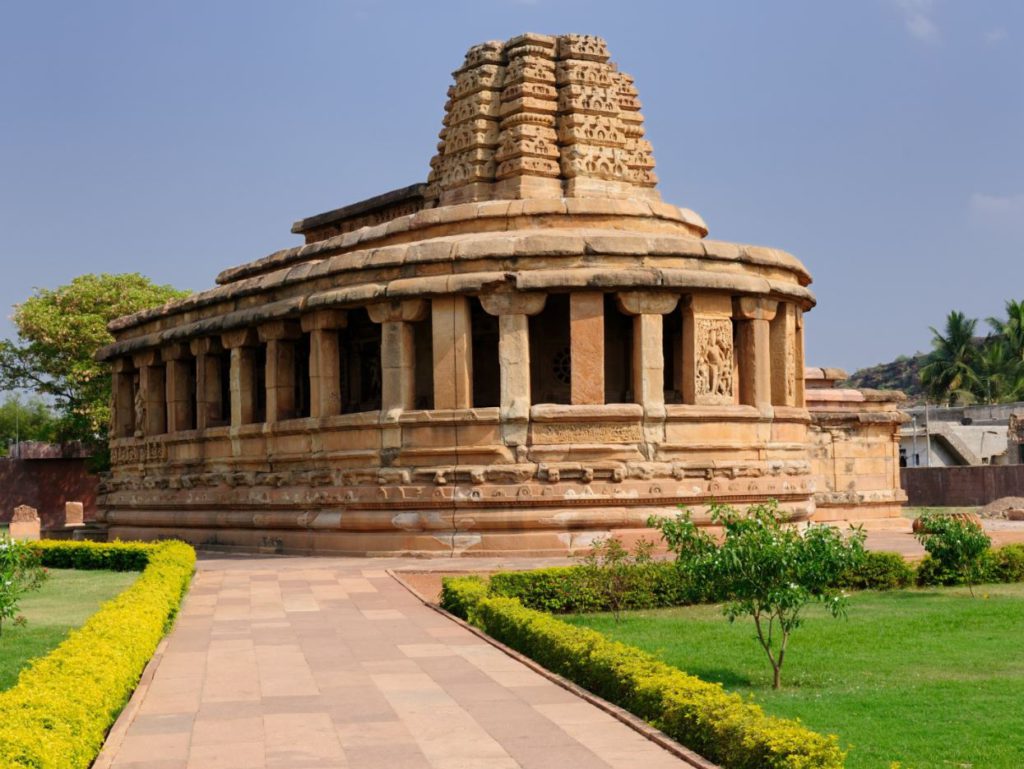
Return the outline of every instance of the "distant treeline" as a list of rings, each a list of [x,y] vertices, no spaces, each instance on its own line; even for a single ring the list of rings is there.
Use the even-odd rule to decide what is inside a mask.
[[[1005,403],[1024,400],[1024,301],[1010,300],[1005,303],[1005,318],[986,318],[988,334],[979,334],[978,319],[969,318],[959,311],[950,311],[942,330],[932,329],[932,352],[900,357],[894,361],[859,370],[848,379],[849,386],[878,389],[893,389],[903,391],[911,401],[927,400],[953,405]]]

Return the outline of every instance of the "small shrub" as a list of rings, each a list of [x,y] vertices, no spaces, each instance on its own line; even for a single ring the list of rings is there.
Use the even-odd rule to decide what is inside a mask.
[[[0,533],[0,633],[1,635],[4,621],[14,619],[19,616],[17,612],[20,601],[24,594],[40,587],[46,578],[46,573],[40,562],[37,552],[26,543],[12,539],[5,533]]]
[[[447,611],[465,620],[469,619],[469,613],[476,604],[487,595],[488,587],[484,579],[478,576],[464,576],[462,577],[446,577],[442,578],[441,607]]]
[[[920,584],[954,584],[965,581],[973,595],[973,585],[985,578],[989,564],[985,557],[991,542],[980,525],[973,521],[961,517],[936,514],[926,514],[919,518],[920,524],[919,530],[915,535],[931,557],[924,560],[918,570],[918,580]],[[923,581],[934,579],[938,582]]]
[[[584,560],[582,571],[585,581],[611,611],[616,623],[620,621],[621,610],[635,606],[634,596],[650,596],[653,579],[650,567],[653,543],[646,540],[639,541],[631,555],[618,538],[611,537],[594,541]]]
[[[1024,544],[1011,544],[993,551],[991,555],[991,569],[992,577],[999,581],[1008,583],[1019,582],[1024,582]]]
[[[588,577],[584,566],[554,567],[525,571],[499,572],[490,576],[489,595],[518,598],[528,608],[558,614],[577,612],[611,611],[607,599]],[[634,609],[641,609],[685,605],[716,600],[716,596],[709,585],[702,581],[693,581],[673,562],[651,561],[640,566],[643,570],[643,578],[631,578],[622,605]]]
[[[554,567],[525,571],[500,572],[491,575],[489,594],[495,596],[514,597],[530,608],[552,613],[585,612],[600,611],[607,608],[601,597],[587,581],[582,568],[577,566]]]
[[[890,590],[904,588],[914,583],[915,575],[913,567],[898,553],[869,551],[864,553],[863,558],[860,563],[846,570],[837,580],[836,587],[861,590]]]

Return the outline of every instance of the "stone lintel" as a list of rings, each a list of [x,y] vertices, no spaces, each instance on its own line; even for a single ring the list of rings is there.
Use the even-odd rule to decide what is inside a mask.
[[[159,350],[153,349],[149,349],[135,353],[132,357],[134,367],[138,369],[159,365],[161,362]]]
[[[740,319],[771,321],[775,316],[778,304],[777,300],[764,297],[754,297],[747,296],[735,298],[733,302],[734,316]]]
[[[682,306],[689,316],[732,318],[733,314],[733,301],[731,295],[720,293],[696,293],[682,299]]]
[[[134,361],[132,357],[117,357],[112,362],[112,369],[115,374],[129,374],[134,373],[135,369]]]
[[[307,333],[316,330],[335,330],[347,327],[347,312],[340,310],[319,310],[314,312],[303,315],[301,319],[301,330]]]
[[[302,329],[299,323],[295,321],[282,320],[261,324],[258,328],[258,337],[261,342],[265,342],[273,340],[288,340],[297,339],[302,333]]]
[[[167,345],[161,348],[161,357],[164,362],[181,360],[187,358],[192,357],[192,352],[188,343],[180,342]]]
[[[676,309],[679,299],[678,294],[650,291],[629,291],[616,293],[616,302],[620,311],[628,315],[659,314],[663,315],[671,312]]]
[[[191,340],[189,344],[191,352],[194,356],[206,355],[220,353],[225,349],[219,337],[203,337]]]
[[[423,320],[427,317],[430,307],[426,299],[408,299],[406,300],[394,300],[367,305],[366,309],[370,318],[374,323],[397,322],[413,322]]]
[[[221,336],[221,341],[224,348],[230,350],[241,348],[258,346],[260,340],[255,329],[251,328],[244,328],[224,332]]]
[[[479,298],[483,308],[488,314],[496,316],[507,315],[524,315],[531,316],[536,315],[542,311],[546,303],[547,295],[539,292],[524,293],[524,292],[503,291],[485,294],[481,294]]]

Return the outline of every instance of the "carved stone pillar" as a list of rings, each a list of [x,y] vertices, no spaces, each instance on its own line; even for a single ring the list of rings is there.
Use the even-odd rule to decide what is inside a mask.
[[[190,341],[190,349],[196,360],[196,429],[203,429],[225,421],[230,416],[229,409],[222,402],[223,392],[222,373],[219,354],[223,349],[219,339],[213,338],[203,338]]]
[[[386,420],[396,420],[401,411],[414,408],[415,393],[415,357],[413,329],[411,323],[425,319],[429,307],[425,300],[415,299],[380,303],[368,306],[367,310],[371,321],[382,324],[381,346],[382,414]]]
[[[338,330],[347,326],[347,316],[345,312],[332,310],[320,310],[302,317],[301,322],[302,331],[310,334],[310,417],[318,418],[341,414],[341,366]]]
[[[570,294],[571,399],[572,405],[603,404],[605,395],[604,354],[604,295],[600,292],[575,292]]]
[[[113,363],[113,405],[111,417],[112,423],[112,437],[117,438],[132,437],[135,431],[134,418],[135,411],[134,398],[134,379],[136,372],[131,360],[127,358],[118,358]]]
[[[773,405],[786,406],[802,406],[803,404],[797,389],[797,381],[803,377],[803,371],[797,368],[797,337],[796,318],[797,308],[791,303],[779,303],[774,319],[770,323],[771,401]]]
[[[294,417],[296,408],[295,355],[295,341],[301,334],[300,324],[293,321],[276,321],[259,326],[258,332],[259,340],[266,344],[266,422],[272,423]]]
[[[776,316],[777,301],[756,297],[741,297],[734,300],[734,311],[739,324],[737,337],[740,372],[740,401],[744,404],[763,408],[772,406],[772,385],[770,339],[770,322]]]
[[[678,303],[678,296],[661,292],[631,291],[618,293],[616,297],[619,310],[633,317],[633,334],[632,387],[635,397],[644,408],[647,416],[665,416],[664,381],[663,323],[663,316],[673,311]]]
[[[682,310],[683,342],[683,399],[685,403],[699,405],[733,404],[735,399],[735,390],[732,305],[731,297],[719,294],[696,294],[684,301]]]
[[[139,389],[136,395],[135,412],[136,410],[135,431],[136,436],[150,436],[166,433],[166,412],[165,371],[156,349],[135,354],[133,361],[139,372]]]
[[[510,445],[520,445],[525,443],[531,403],[530,343],[528,318],[541,312],[546,302],[546,295],[539,293],[498,292],[479,296],[484,312],[499,317],[500,412],[506,442]]]
[[[175,432],[192,429],[194,424],[193,395],[196,384],[193,378],[193,373],[189,364],[191,360],[191,352],[187,344],[178,343],[163,348],[160,352],[165,365],[167,416],[167,428],[169,432]]]
[[[255,347],[260,343],[254,329],[241,329],[224,333],[221,338],[223,346],[230,351],[230,376],[231,426],[235,427],[254,422],[256,407]]]
[[[796,381],[796,405],[800,407],[806,407],[805,382],[804,372],[806,363],[805,358],[803,309],[794,306],[796,337],[795,349],[796,359],[795,363]],[[897,480],[898,478],[898,467],[897,469]]]
[[[468,298],[464,296],[448,296],[431,299],[434,403],[435,409],[466,409],[472,407],[472,331]]]

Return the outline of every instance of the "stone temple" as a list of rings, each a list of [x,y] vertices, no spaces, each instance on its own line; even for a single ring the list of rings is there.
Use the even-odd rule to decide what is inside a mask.
[[[683,504],[705,517],[710,499],[742,506],[774,497],[795,520],[889,519],[899,511],[897,411],[892,395],[835,389],[827,370],[804,370],[804,315],[815,303],[804,264],[782,250],[710,240],[700,215],[661,200],[633,78],[617,69],[600,37],[527,35],[471,47],[449,90],[440,138],[427,181],[302,220],[292,228],[306,243],[221,272],[217,287],[110,324],[116,341],[98,354],[113,367],[112,471],[101,487],[100,516],[111,538],[179,537],[204,546],[283,552],[450,554],[565,554],[613,531],[627,541],[643,534],[650,514],[671,515]]]

